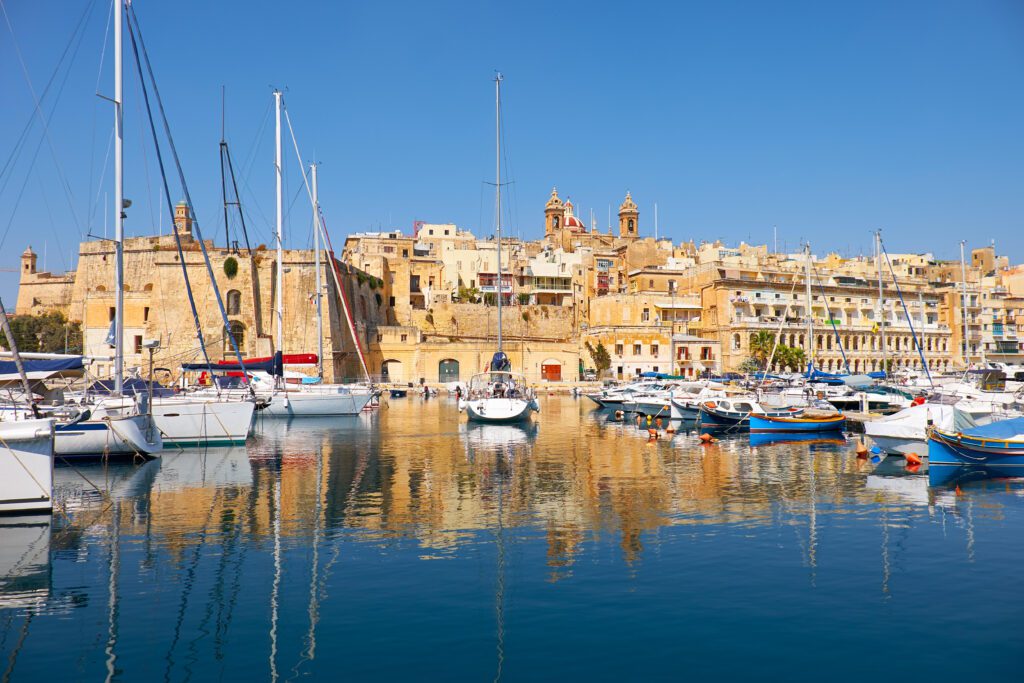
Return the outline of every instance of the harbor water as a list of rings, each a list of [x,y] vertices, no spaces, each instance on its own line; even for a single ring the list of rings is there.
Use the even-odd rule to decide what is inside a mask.
[[[586,398],[545,397],[531,427],[468,424],[452,399],[408,396],[357,418],[260,421],[245,448],[170,451],[146,465],[77,465],[56,471],[55,516],[0,518],[0,665],[3,681],[420,680],[840,680],[1017,681],[1024,664],[1024,480],[983,480],[930,488],[927,474],[857,458],[854,442],[838,438],[790,441],[738,434],[704,445],[693,430],[650,432],[597,410]]]

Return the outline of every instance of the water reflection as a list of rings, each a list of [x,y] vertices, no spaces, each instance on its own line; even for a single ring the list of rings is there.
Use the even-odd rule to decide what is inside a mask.
[[[546,399],[541,421],[527,425],[470,425],[447,402],[411,400],[354,418],[263,422],[246,448],[187,450],[141,465],[59,467],[54,478],[59,512],[54,518],[5,520],[0,567],[0,613],[8,616],[2,645],[15,671],[40,671],[17,654],[27,647],[47,648],[31,635],[41,616],[78,608],[83,635],[68,648],[89,653],[88,676],[181,679],[200,674],[205,662],[238,663],[237,674],[274,680],[305,675],[332,650],[318,645],[325,620],[347,613],[343,605],[324,606],[347,578],[381,590],[370,569],[352,577],[353,567],[372,566],[375,557],[412,564],[408,581],[440,564],[476,559],[487,590],[493,635],[488,666],[502,673],[515,560],[540,571],[547,586],[570,587],[597,563],[627,568],[616,580],[644,578],[645,565],[684,540],[771,536],[787,561],[801,568],[802,589],[814,589],[847,538],[857,538],[863,570],[881,577],[877,590],[890,597],[907,565],[911,537],[934,523],[973,560],[979,529],[1021,499],[1024,485],[1018,482],[961,483],[960,489],[929,487],[929,472],[908,470],[904,462],[888,458],[879,466],[858,457],[842,438],[801,441],[734,434],[705,445],[694,430],[664,422],[661,428],[618,421],[569,399]],[[152,634],[145,661],[127,654],[139,650],[139,633]],[[740,541],[732,561],[743,562],[747,549]],[[146,603],[158,595],[159,610]]]

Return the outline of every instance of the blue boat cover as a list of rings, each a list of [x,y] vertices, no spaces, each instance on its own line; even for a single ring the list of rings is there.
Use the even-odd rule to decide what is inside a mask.
[[[1024,438],[1024,417],[1018,417],[968,429],[962,432],[964,435],[971,436],[994,439],[999,439],[1016,440]]]
[[[47,360],[23,360],[22,362],[26,373],[55,373],[67,371],[80,370],[84,367],[82,357],[76,356],[76,357]],[[4,360],[0,362],[0,375],[14,374],[18,373],[17,366],[13,360]]]
[[[497,372],[506,371],[506,372],[511,370],[511,362],[505,353],[498,351],[493,356],[490,365],[490,370]]]

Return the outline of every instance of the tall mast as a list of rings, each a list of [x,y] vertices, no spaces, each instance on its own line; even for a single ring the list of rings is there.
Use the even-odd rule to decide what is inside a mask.
[[[276,346],[275,351],[283,352],[283,244],[282,240],[283,228],[282,177],[282,151],[281,110],[282,94],[278,89],[273,92],[275,100],[275,163],[276,185],[276,240],[277,244],[276,263]]]
[[[878,280],[878,297],[879,323],[882,358],[882,370],[888,380],[887,355],[885,329],[886,321],[885,302],[883,289],[881,232],[879,229],[876,233],[876,249]]]
[[[965,367],[969,364],[968,347],[969,349],[968,334],[967,301],[967,281],[964,250],[965,248],[965,241],[960,241],[960,254],[962,281],[961,309],[962,319],[962,332],[963,338],[962,347],[962,351]]]
[[[318,376],[322,379],[324,375],[324,365],[323,356],[324,352],[322,310],[322,291],[320,265],[319,213],[317,170],[317,165],[313,162],[310,166],[311,172],[311,184],[313,203],[313,222],[314,244],[315,274],[315,295],[317,319],[318,363]]]
[[[813,349],[813,320],[812,305],[811,282],[811,247],[809,241],[805,246],[806,261],[805,266],[805,289],[806,307],[807,313],[806,317],[808,358],[813,364],[814,360]]]
[[[503,284],[501,261],[501,186],[500,163],[500,84],[503,78],[500,72],[495,75],[496,97],[496,210],[497,216],[496,223],[497,245],[498,304],[497,338],[498,352],[502,351],[502,306]]]
[[[123,0],[116,0],[114,27],[114,81],[115,143],[114,153],[115,161],[115,270],[116,288],[114,330],[115,351],[114,356],[114,372],[115,394],[122,394],[123,387],[124,288],[123,251],[124,206],[123,187],[123,107],[122,32]]]

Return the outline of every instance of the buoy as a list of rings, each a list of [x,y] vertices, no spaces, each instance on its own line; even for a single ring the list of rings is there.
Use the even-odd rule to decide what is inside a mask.
[[[650,426],[652,422],[652,418],[649,414],[648,416],[647,414],[646,419],[648,426]]]
[[[962,491],[959,485],[957,484],[955,488],[955,494],[958,496],[962,495]]]
[[[868,453],[868,449],[862,439],[858,444],[856,448],[856,453],[857,457],[863,459],[867,457]]]
[[[671,422],[670,421],[668,425],[666,428],[666,432],[670,434],[674,434],[676,431],[675,427],[673,426]]]
[[[908,465],[913,465],[920,466],[922,463],[922,458],[915,453],[908,453],[905,457]]]
[[[654,429],[648,429],[648,433],[649,437],[653,440],[659,438],[658,430]]]
[[[656,426],[660,428],[661,426],[662,428],[663,424],[662,418],[658,417],[655,421]]]
[[[624,412],[620,410],[616,410],[618,411],[615,411],[614,416],[616,420],[622,420],[624,417]]]
[[[918,396],[912,401],[911,405],[914,406],[923,405],[926,401],[926,399],[922,396]]]
[[[639,415],[637,415],[636,420],[638,427],[642,424],[642,417]]]
[[[711,434],[707,433],[702,433],[699,438],[702,443],[707,444],[713,442],[715,438]]]
[[[916,473],[920,470],[921,466],[920,464],[908,464],[905,468],[906,471],[912,474]]]

